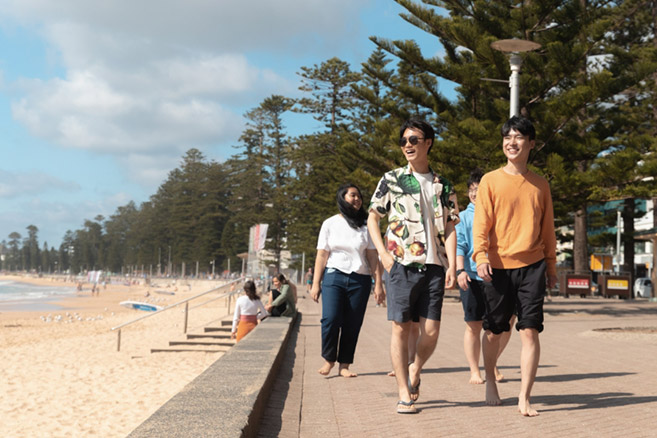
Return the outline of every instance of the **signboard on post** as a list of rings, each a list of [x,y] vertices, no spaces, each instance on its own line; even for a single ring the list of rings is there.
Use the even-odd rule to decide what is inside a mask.
[[[249,246],[247,266],[247,275],[257,279],[261,273],[261,269],[259,269],[259,259],[258,252],[264,249],[265,245],[268,227],[268,224],[256,224],[251,227],[249,231]]]
[[[618,296],[619,298],[632,299],[632,292],[630,282],[630,275],[607,275],[602,277],[601,281],[602,291],[602,295],[606,297]]]
[[[570,295],[579,295],[583,297],[590,294],[591,280],[590,275],[568,274],[566,276],[566,283],[565,296],[567,297]]]
[[[591,254],[590,267],[591,271],[613,271],[613,256],[609,254]]]

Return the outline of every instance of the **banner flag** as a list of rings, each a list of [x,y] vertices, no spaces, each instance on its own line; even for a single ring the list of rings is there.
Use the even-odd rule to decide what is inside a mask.
[[[264,249],[265,245],[268,228],[268,224],[257,224],[255,234],[255,250],[258,251]]]

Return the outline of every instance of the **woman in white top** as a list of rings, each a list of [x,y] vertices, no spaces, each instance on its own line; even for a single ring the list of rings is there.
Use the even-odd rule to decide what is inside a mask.
[[[349,367],[353,362],[354,354],[372,285],[372,277],[378,265],[377,253],[366,228],[367,214],[363,207],[362,196],[358,187],[352,184],[345,184],[338,189],[337,202],[340,213],[324,221],[319,234],[311,295],[314,301],[318,302],[321,292],[322,300],[322,356],[326,362],[318,371],[323,375],[328,375],[337,360],[339,364],[339,374],[344,377],[355,377],[356,373],[350,372]],[[375,291],[381,291],[378,283]]]
[[[232,329],[230,337],[238,342],[257,326],[258,320],[263,318],[268,315],[265,308],[256,292],[255,282],[251,281],[247,281],[244,285],[244,295],[240,296],[236,301]]]

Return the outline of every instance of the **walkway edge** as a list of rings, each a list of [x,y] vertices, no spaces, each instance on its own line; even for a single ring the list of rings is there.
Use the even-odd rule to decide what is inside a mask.
[[[294,317],[267,318],[243,339],[154,413],[130,434],[128,438],[143,438],[156,436],[179,437],[255,437],[275,380],[284,357],[284,352],[299,314]]]

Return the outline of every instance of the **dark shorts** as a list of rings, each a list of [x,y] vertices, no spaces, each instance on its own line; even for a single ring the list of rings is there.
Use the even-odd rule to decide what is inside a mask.
[[[286,311],[287,307],[287,303],[285,302],[273,308],[272,307],[271,313],[270,311],[271,316],[278,317],[280,316]],[[272,302],[277,299],[280,295],[280,291],[276,289],[271,289],[272,295]]]
[[[386,285],[388,320],[395,321],[401,323],[411,321],[418,322],[420,317],[440,322],[444,294],[445,278],[445,271],[443,267],[436,265],[426,265],[426,269],[407,267],[395,262],[389,273],[384,271],[384,278]]]
[[[532,328],[542,332],[544,319],[543,304],[546,287],[546,262],[542,260],[531,265],[514,269],[493,269],[492,282],[484,282],[484,292],[486,311],[483,324],[483,328],[497,334],[510,330],[510,319],[516,310],[518,319],[516,326],[517,330]]]
[[[473,279],[471,277],[468,289],[466,291],[459,288],[462,305],[464,312],[464,320],[467,322],[478,321],[482,321],[485,313],[485,307],[483,290],[484,286],[484,281]]]

